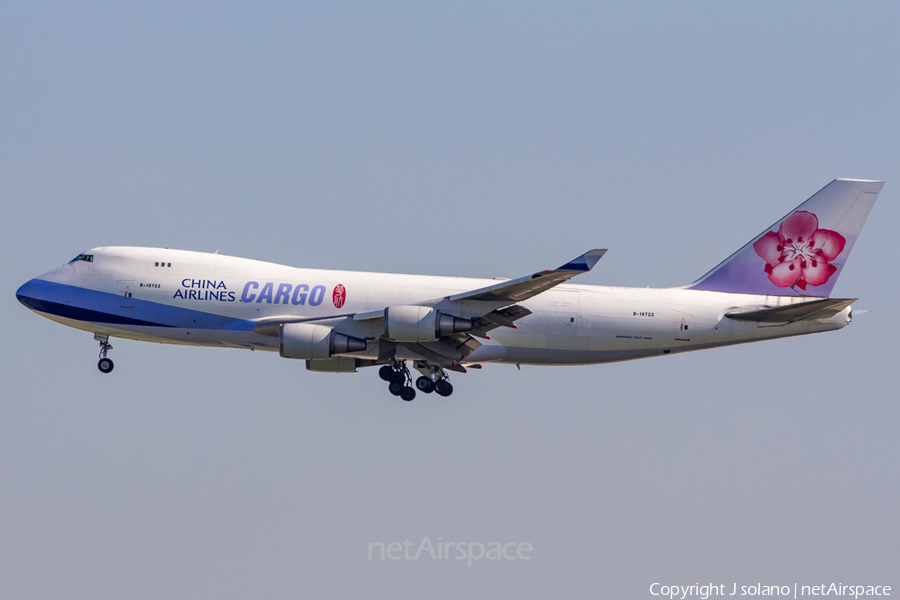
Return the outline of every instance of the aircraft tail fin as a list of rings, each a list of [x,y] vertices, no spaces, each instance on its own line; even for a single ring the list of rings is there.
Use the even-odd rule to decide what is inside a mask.
[[[764,295],[829,297],[834,286],[883,184],[882,181],[847,179],[836,179],[695,282],[687,286],[688,289]]]

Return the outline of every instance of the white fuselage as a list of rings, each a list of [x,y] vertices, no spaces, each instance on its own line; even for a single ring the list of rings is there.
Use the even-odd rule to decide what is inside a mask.
[[[27,305],[50,319],[81,329],[108,336],[167,343],[244,348],[278,351],[279,337],[257,333],[260,320],[285,317],[314,319],[344,334],[371,339],[383,333],[374,322],[354,320],[351,316],[395,305],[436,305],[451,295],[495,284],[498,280],[304,269],[214,254],[165,249],[113,247],[93,249],[93,262],[72,262],[39,277],[19,289],[23,297],[39,298]],[[496,362],[552,365],[602,363],[837,329],[850,322],[850,307],[829,318],[784,324],[766,324],[728,319],[725,314],[810,300],[783,296],[760,296],[680,289],[627,288],[564,284],[519,303],[534,313],[517,321],[518,328],[501,327],[490,331],[490,338],[464,360],[464,364]],[[353,356],[376,358],[378,351],[375,345]],[[343,285],[343,295],[334,291]]]

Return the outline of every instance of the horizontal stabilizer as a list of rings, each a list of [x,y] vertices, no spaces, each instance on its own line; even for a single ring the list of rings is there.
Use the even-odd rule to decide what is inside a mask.
[[[787,323],[805,320],[827,319],[839,313],[858,299],[833,299],[827,298],[811,301],[791,304],[777,307],[736,313],[728,313],[724,316],[734,320],[749,321],[764,323]]]

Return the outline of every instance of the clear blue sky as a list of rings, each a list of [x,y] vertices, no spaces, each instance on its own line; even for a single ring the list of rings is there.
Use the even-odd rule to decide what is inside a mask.
[[[5,326],[0,407],[0,596],[12,598],[649,597],[650,583],[861,583],[900,586],[900,471],[896,236],[900,187],[900,11],[894,3],[402,3],[348,4],[8,2],[0,5],[0,242],[4,258],[0,315]],[[494,367],[454,378],[455,396],[398,402],[370,370],[347,376],[314,374],[274,354],[114,342],[115,373],[101,376],[90,334],[62,327],[28,312],[13,297],[18,285],[95,245],[149,245],[221,252],[298,266],[509,278],[559,264],[592,247],[611,249],[582,283],[666,287],[690,282],[835,177],[884,179],[887,183],[834,293],[870,310],[841,332],[615,365],[557,369]],[[530,562],[368,561],[367,544],[428,537],[457,541],[528,541],[535,548]]]

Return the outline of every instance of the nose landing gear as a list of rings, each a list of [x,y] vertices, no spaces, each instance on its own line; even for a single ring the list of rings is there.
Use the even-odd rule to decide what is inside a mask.
[[[112,372],[114,365],[113,361],[107,357],[108,352],[113,349],[113,345],[109,344],[107,335],[95,334],[94,339],[100,343],[100,359],[98,363],[98,369],[105,374]]]

